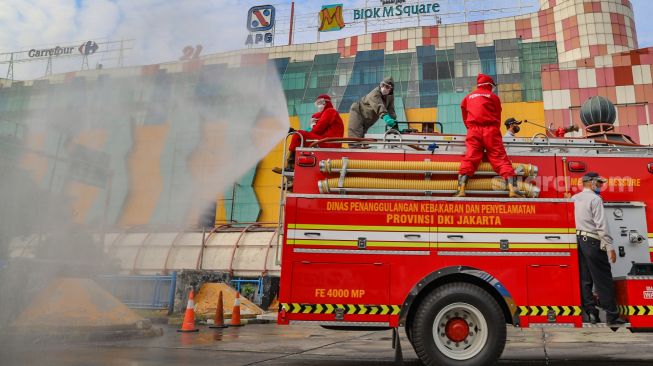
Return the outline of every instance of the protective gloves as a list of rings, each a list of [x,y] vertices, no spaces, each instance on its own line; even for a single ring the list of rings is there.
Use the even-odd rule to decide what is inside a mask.
[[[397,123],[389,114],[385,114],[383,117],[383,119],[388,127],[391,128],[395,128],[397,127]]]

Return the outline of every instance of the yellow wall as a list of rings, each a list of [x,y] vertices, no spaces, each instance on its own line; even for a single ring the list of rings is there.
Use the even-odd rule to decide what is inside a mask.
[[[543,126],[545,122],[543,102],[521,102],[519,103],[503,103],[502,122],[511,117],[512,117],[518,120],[526,120]],[[521,130],[516,137],[532,137],[536,134],[545,132],[544,128],[538,127],[532,124],[526,123],[522,123],[520,126]],[[506,130],[502,123],[502,134],[505,134]]]
[[[423,108],[419,109],[406,109],[405,111],[407,120],[417,122],[433,122],[437,121],[437,108]],[[409,124],[409,128],[413,128],[421,131],[421,124]]]
[[[266,157],[259,163],[253,185],[257,198],[261,207],[261,214],[259,217],[259,222],[268,222],[272,223],[277,222],[278,216],[280,193],[279,187],[281,183],[281,176],[271,171],[275,167],[283,167],[283,149],[284,151],[283,141],[280,141]],[[289,121],[292,128],[299,129],[300,122],[298,116],[292,116]]]
[[[278,214],[280,193],[279,188],[281,181],[281,176],[273,172],[272,168],[282,166],[283,152],[283,141],[280,141],[258,164],[255,178],[253,183],[253,187],[262,211],[259,217],[259,222],[267,222],[274,223],[278,221]],[[231,205],[231,201],[225,199],[224,195],[220,195],[217,199],[216,212],[216,225],[227,223],[227,211],[226,206]],[[298,116],[290,116],[290,126],[299,130],[300,122]]]

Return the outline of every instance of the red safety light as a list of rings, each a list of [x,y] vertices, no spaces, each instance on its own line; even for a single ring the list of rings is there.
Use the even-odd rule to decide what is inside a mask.
[[[647,166],[647,169],[649,173],[653,174],[653,163],[649,163]]]
[[[574,172],[585,172],[587,168],[586,163],[579,161],[571,161],[569,162],[568,163],[568,167],[569,171]]]
[[[316,157],[313,155],[300,155],[297,160],[297,165],[303,167],[312,167],[316,165],[317,161]]]

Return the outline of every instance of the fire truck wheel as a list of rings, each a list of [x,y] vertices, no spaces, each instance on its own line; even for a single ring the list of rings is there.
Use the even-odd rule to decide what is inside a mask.
[[[497,361],[501,354],[505,345],[506,337],[506,325],[502,310],[493,297],[484,290],[474,285],[466,283],[451,283],[438,288],[426,296],[419,306],[411,326],[412,344],[417,354],[424,364],[428,366],[442,365],[453,366],[491,365]]]

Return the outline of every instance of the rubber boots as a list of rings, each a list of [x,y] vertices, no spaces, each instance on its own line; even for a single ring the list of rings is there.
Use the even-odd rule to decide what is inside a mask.
[[[468,176],[466,175],[459,175],[458,178],[458,190],[454,196],[455,197],[465,197],[465,188],[468,180]]]
[[[516,177],[511,177],[507,179],[507,183],[509,191],[509,197],[512,198],[523,198],[524,196],[520,194],[518,190]]]
[[[294,171],[295,159],[295,152],[290,152],[287,159],[286,166],[283,170],[279,167],[275,167],[272,169],[274,173],[281,174],[285,171],[286,172],[292,172]]]

